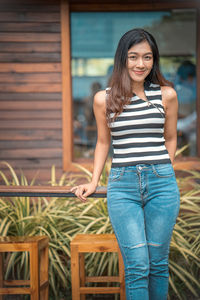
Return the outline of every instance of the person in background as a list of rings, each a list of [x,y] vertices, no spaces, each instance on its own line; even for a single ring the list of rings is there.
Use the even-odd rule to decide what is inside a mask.
[[[196,107],[196,69],[195,65],[191,62],[187,60],[186,60],[178,68],[174,84],[174,87],[177,93],[179,101],[179,109],[178,113],[180,118],[183,118],[194,112],[194,111]]]
[[[95,119],[93,111],[93,102],[94,96],[98,91],[102,89],[102,87],[100,83],[95,81],[95,82],[92,83],[90,89],[90,95],[88,97],[84,98],[83,102],[84,108],[84,113],[86,120],[88,126],[94,126],[95,124]]]
[[[179,119],[178,118],[177,128],[179,132],[179,136],[180,136],[182,140],[182,144],[190,144],[189,151],[189,156],[196,156],[196,123],[197,119],[196,108],[196,68],[194,64],[186,59],[179,67],[177,71],[177,75],[176,75],[174,87],[177,93],[179,101],[179,109],[178,113]]]
[[[86,201],[87,197],[96,190],[108,154],[111,136],[114,151],[107,189],[107,201],[109,216],[123,257],[125,270],[126,300],[166,300],[168,293],[168,280],[169,276],[168,263],[170,241],[179,210],[180,196],[172,164],[174,160],[177,141],[177,131],[176,133],[178,105],[176,92],[162,75],[159,68],[159,53],[156,42],[153,36],[145,30],[138,28],[126,32],[120,40],[116,51],[112,76],[110,83],[110,87],[95,94],[94,99],[94,113],[96,118],[98,137],[94,155],[94,165],[91,183],[82,184],[71,189],[81,201]]]

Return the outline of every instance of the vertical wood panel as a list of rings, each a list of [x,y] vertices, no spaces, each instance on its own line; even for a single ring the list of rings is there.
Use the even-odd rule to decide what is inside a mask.
[[[61,70],[60,0],[54,0],[53,6],[51,6],[51,0],[46,1],[30,0],[28,2],[24,0],[7,0],[3,3],[0,1],[0,82],[0,153],[0,160],[5,160],[12,165],[18,174],[20,169],[22,169],[29,182],[33,178],[34,174],[38,171],[37,182],[42,183],[50,179],[51,167],[54,163],[60,175],[62,171],[62,106],[61,91],[62,87]],[[8,168],[4,166],[4,172],[10,178]],[[2,163],[0,167],[2,170]]]
[[[197,112],[197,154],[200,158],[200,6],[197,10],[197,33],[196,37],[197,43],[197,51],[196,49],[197,57],[197,108],[196,106]]]
[[[61,49],[62,53],[61,55],[62,59],[62,110],[63,140],[63,169],[66,170],[70,167],[73,157],[73,146],[72,142],[73,140],[72,121],[73,123],[72,116],[73,116],[72,112],[72,108],[71,73],[71,65],[70,42],[70,23],[69,4],[67,0],[61,0],[61,35],[62,45]]]

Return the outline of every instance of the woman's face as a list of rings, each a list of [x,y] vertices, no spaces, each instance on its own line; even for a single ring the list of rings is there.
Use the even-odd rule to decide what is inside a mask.
[[[148,42],[147,41],[143,41],[143,42],[137,44],[131,47],[128,51],[127,66],[129,75],[132,80],[139,83],[140,82],[144,82],[145,79],[151,71],[153,64],[153,54],[150,46]]]

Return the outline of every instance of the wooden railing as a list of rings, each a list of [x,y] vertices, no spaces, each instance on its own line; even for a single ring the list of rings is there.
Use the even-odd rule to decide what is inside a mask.
[[[19,196],[28,197],[76,197],[75,193],[70,192],[71,187],[67,186],[61,186],[63,187],[57,186],[10,186],[0,185],[0,196],[8,197],[15,197]],[[92,194],[88,197],[99,198],[106,198],[107,192],[106,188],[104,187],[98,187],[95,193]]]

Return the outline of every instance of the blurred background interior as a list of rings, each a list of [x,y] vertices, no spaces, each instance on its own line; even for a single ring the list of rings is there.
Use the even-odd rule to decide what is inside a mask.
[[[96,139],[96,126],[92,108],[94,94],[98,91],[106,88],[109,84],[109,79],[112,72],[113,64],[113,59],[118,42],[121,36],[127,31],[133,28],[140,27],[145,29],[154,35],[159,46],[161,61],[160,59],[161,70],[165,77],[172,82],[177,93],[179,102],[178,125],[178,148],[189,143],[189,148],[184,154],[190,156],[196,156],[196,24],[197,20],[196,11],[191,9],[175,9],[177,10],[150,12],[71,12],[71,26],[72,84],[74,119],[74,158],[92,158]]]

